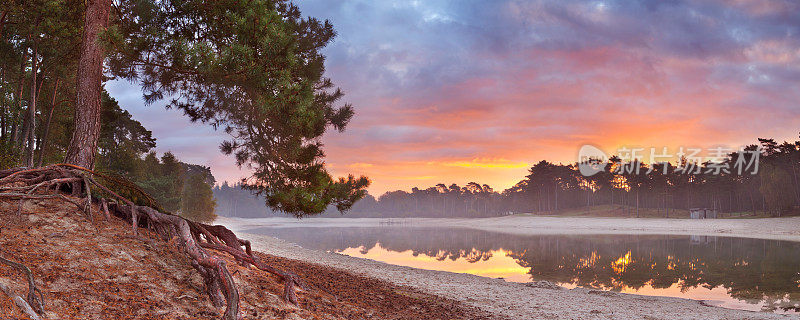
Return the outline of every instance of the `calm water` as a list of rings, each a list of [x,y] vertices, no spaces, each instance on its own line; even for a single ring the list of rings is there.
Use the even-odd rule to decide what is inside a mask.
[[[731,308],[789,313],[800,312],[800,242],[700,236],[570,235],[548,235],[522,236],[465,229],[388,226],[368,228],[259,228],[246,231],[277,237],[311,249],[326,250],[410,267],[466,273],[518,282],[547,280],[569,288],[582,287],[648,295],[681,297],[705,301],[710,304]]]

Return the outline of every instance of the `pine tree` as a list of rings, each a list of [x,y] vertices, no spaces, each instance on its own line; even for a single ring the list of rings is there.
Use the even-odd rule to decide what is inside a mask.
[[[103,70],[103,63],[105,55],[105,49],[100,41],[100,36],[108,26],[112,0],[86,0],[85,14],[81,46],[76,78],[76,98],[74,118],[74,130],[67,151],[65,162],[91,169],[93,168],[101,127],[100,123],[101,115],[101,97]]]
[[[210,173],[206,167],[205,170],[193,170],[187,173],[187,177],[182,194],[181,205],[181,216],[194,221],[208,223],[214,220],[216,217],[215,211],[216,205],[212,189],[213,181],[213,177],[210,177]]]
[[[221,145],[221,152],[235,156],[238,165],[253,168],[253,176],[243,181],[245,186],[255,193],[264,195],[269,206],[298,215],[322,212],[331,204],[345,211],[364,195],[369,179],[350,177],[334,180],[324,167],[322,161],[323,153],[320,138],[329,127],[342,131],[353,115],[353,108],[348,104],[334,106],[343,95],[324,75],[324,57],[319,51],[336,35],[332,25],[312,18],[302,18],[297,7],[287,1],[250,1],[246,7],[235,1],[208,2],[196,0],[176,2],[123,2],[118,10],[117,23],[107,35],[110,57],[109,65],[113,74],[142,84],[145,100],[149,103],[170,96],[169,107],[181,109],[193,121],[200,121],[225,130],[232,137]]]

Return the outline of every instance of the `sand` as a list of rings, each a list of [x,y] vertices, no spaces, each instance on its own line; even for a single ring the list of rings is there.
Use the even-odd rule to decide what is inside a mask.
[[[139,230],[141,237],[131,237],[129,222],[115,218],[106,220],[98,206],[93,206],[94,223],[90,223],[82,212],[77,212],[75,206],[56,199],[23,202],[23,214],[17,217],[18,202],[0,200],[0,256],[20,262],[30,267],[36,283],[44,298],[45,319],[128,319],[151,320],[219,319],[223,309],[212,306],[203,287],[203,281],[176,243],[163,241],[144,229]],[[282,270],[291,270],[303,279],[306,289],[298,294],[298,306],[288,304],[282,298],[284,287],[280,278],[265,272],[237,264],[229,255],[220,253],[235,280],[240,300],[239,308],[242,319],[331,320],[370,319],[402,320],[421,319],[476,320],[494,318],[490,314],[459,302],[375,279],[349,273],[331,267],[256,253],[262,261]],[[23,274],[4,264],[0,265],[0,305],[0,319],[28,319],[12,301],[11,296],[26,295],[28,288]]]
[[[254,249],[273,255],[344,269],[362,275],[413,288],[423,292],[463,302],[491,313],[500,318],[523,319],[779,319],[798,319],[798,315],[784,315],[728,309],[709,306],[699,301],[677,298],[645,296],[584,289],[580,288],[569,290],[546,283],[523,284],[465,274],[411,268],[332,253],[305,249],[279,239],[255,234],[241,234],[254,241]],[[506,217],[479,219],[394,219],[393,223],[416,226],[459,227],[517,234],[659,234],[705,235],[761,238],[800,241],[800,218],[754,219],[729,220],[725,219],[705,220],[541,217],[515,215]],[[376,226],[388,223],[386,219],[313,218],[298,220],[289,218],[243,219],[220,218],[219,222],[241,233],[255,226],[288,227],[323,227]]]

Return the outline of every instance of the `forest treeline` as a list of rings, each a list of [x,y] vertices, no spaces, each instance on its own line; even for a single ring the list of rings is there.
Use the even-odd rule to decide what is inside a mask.
[[[712,208],[723,214],[765,214],[776,216],[791,214],[800,203],[800,186],[797,181],[800,168],[800,141],[778,143],[773,139],[759,139],[759,143],[743,148],[752,154],[746,160],[756,160],[749,169],[740,173],[734,169],[740,154],[735,152],[718,162],[690,163],[684,158],[682,164],[662,163],[652,164],[623,162],[617,157],[613,157],[603,164],[603,171],[588,177],[581,174],[577,163],[567,165],[541,161],[531,167],[527,176],[514,186],[499,192],[487,185],[473,182],[463,186],[455,184],[439,184],[425,188],[413,188],[410,192],[402,190],[387,192],[376,198],[370,195],[355,204],[346,216],[329,209],[325,217],[490,217],[513,213],[556,214],[588,207],[603,206],[615,208],[616,214],[630,217],[655,215],[666,217],[686,217],[688,208]],[[261,217],[279,214],[258,206],[259,200],[237,186],[224,184],[213,189],[223,215],[245,217]],[[618,170],[623,166],[640,166],[638,175],[628,170]],[[761,152],[754,158],[752,152]],[[680,170],[694,166],[692,170]],[[729,170],[719,170],[722,166]]]
[[[226,181],[218,185],[213,188],[213,193],[216,204],[216,214],[221,216],[232,217],[250,218],[279,217],[285,216],[285,214],[274,210],[264,205],[265,200],[263,197],[252,194],[252,192],[244,188],[238,183],[230,184]]]
[[[478,217],[496,216],[511,213],[556,213],[584,207],[603,205],[619,206],[625,216],[639,216],[640,209],[646,208],[668,217],[676,211],[698,207],[715,209],[722,213],[767,213],[774,216],[780,216],[791,212],[800,202],[800,188],[797,175],[800,168],[800,141],[778,143],[773,139],[759,139],[759,143],[745,147],[747,161],[756,160],[746,173],[734,170],[742,154],[734,151],[717,162],[690,163],[684,158],[677,164],[668,162],[651,164],[632,162],[624,163],[617,157],[611,157],[603,166],[604,170],[588,177],[581,174],[577,163],[567,165],[541,161],[530,168],[526,177],[511,188],[498,192],[486,185],[471,183],[465,186],[439,184],[425,189],[415,188],[410,192],[402,191],[387,192],[376,199],[364,199],[354,207],[355,215],[376,215],[386,217],[424,216],[433,217],[448,217],[455,216]],[[620,170],[620,166],[639,167],[638,175],[631,170]],[[680,170],[693,166],[693,170]]]
[[[0,154],[0,169],[21,166],[31,167],[63,162],[74,130],[76,66],[80,44],[81,18],[82,11],[79,5],[71,5],[69,1],[44,1],[35,5],[0,8],[0,32],[3,40],[0,44]],[[153,150],[157,145],[152,133],[120,106],[107,92],[103,91],[101,97],[100,129],[95,166],[97,171],[126,177],[154,197],[164,209],[200,221],[214,220],[214,201],[211,188],[215,182],[209,168],[182,162],[169,152],[157,157]]]

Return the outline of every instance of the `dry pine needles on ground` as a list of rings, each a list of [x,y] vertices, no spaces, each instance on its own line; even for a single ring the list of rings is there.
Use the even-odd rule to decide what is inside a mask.
[[[218,253],[230,254],[240,265],[251,265],[259,269],[279,276],[284,282],[284,300],[297,304],[296,287],[303,287],[300,279],[293,273],[279,270],[265,263],[251,252],[250,242],[239,238],[224,226],[203,224],[187,220],[179,216],[163,212],[151,198],[132,183],[121,178],[106,175],[84,168],[67,164],[58,164],[37,168],[17,168],[0,171],[0,199],[19,200],[17,215],[21,215],[24,201],[32,199],[59,199],[76,206],[85,213],[89,222],[93,224],[92,203],[99,203],[106,218],[115,216],[131,223],[131,237],[146,241],[150,240],[139,236],[139,228],[144,228],[156,234],[164,241],[175,242],[190,259],[191,264],[203,278],[204,290],[215,307],[226,307],[223,319],[230,320],[239,319],[239,293],[225,262]],[[14,297],[15,302],[33,319],[44,312],[44,300],[36,287],[29,269],[25,266],[6,257],[0,259],[0,263],[11,266],[25,273],[29,284],[28,294],[24,297]],[[120,194],[136,195],[146,203],[141,205]],[[85,199],[83,204],[65,196],[62,192],[70,192],[72,196]],[[102,185],[98,179],[107,183]]]

